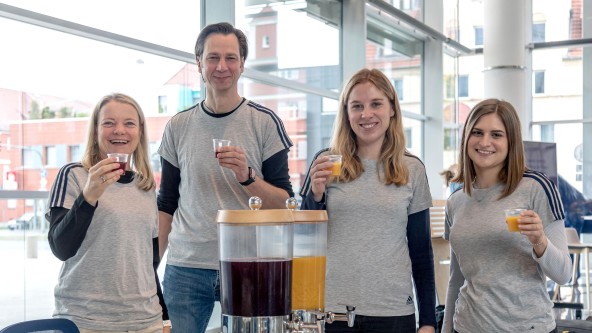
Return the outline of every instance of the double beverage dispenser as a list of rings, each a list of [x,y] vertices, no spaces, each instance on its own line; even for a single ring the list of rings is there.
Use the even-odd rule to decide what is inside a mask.
[[[327,211],[296,211],[296,199],[290,198],[287,202],[288,209],[257,210],[262,206],[259,198],[253,197],[249,203],[252,210],[220,210],[217,217],[219,236],[222,321],[222,333],[293,333],[324,332],[324,324],[339,320],[346,320],[351,327],[355,315],[353,306],[346,306],[347,313],[343,314],[324,312],[324,301],[327,225]]]

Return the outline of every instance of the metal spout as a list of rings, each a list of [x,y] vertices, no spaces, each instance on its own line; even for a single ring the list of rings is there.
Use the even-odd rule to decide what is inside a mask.
[[[325,319],[328,324],[330,324],[334,322],[335,321],[347,321],[348,325],[348,327],[353,327],[355,318],[355,306],[349,305],[345,305],[346,307],[346,313],[334,313],[330,311],[329,312],[328,311]]]
[[[317,311],[306,311],[300,310],[292,313],[292,320],[290,324],[290,333],[324,333],[324,323],[325,313]]]

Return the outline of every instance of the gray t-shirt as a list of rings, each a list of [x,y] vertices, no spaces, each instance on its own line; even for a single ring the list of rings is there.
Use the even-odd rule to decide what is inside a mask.
[[[227,210],[248,209],[248,200],[250,196],[246,188],[239,183],[230,169],[220,167],[214,153],[212,139],[231,139],[231,145],[241,147],[245,152],[248,164],[255,171],[258,177],[264,177],[261,168],[263,162],[275,154],[292,146],[291,142],[280,119],[271,110],[245,99],[234,112],[218,117],[206,113],[200,105],[175,115],[166,126],[162,142],[158,152],[164,159],[180,170],[179,198],[178,207],[173,216],[172,229],[169,238],[167,264],[185,267],[211,269],[219,270],[218,240],[217,235],[216,216],[218,209]]]
[[[356,306],[356,313],[371,316],[398,316],[414,314],[412,272],[406,235],[408,216],[431,207],[432,202],[424,166],[417,158],[405,155],[404,161],[409,171],[409,182],[404,186],[386,185],[378,177],[376,161],[363,160],[364,171],[360,177],[353,181],[345,183],[333,182],[327,186],[328,242],[325,308],[330,311],[341,312],[345,310],[344,304]]]
[[[564,213],[558,191],[548,178],[539,172],[527,171],[516,189],[510,196],[498,200],[504,185],[498,184],[486,189],[474,189],[471,198],[462,189],[452,194],[447,203],[445,236],[451,241],[451,274],[446,303],[444,326],[442,332],[451,333],[454,327],[459,333],[474,332],[515,332],[548,333],[556,327],[552,311],[553,306],[546,289],[546,276],[562,284],[569,280],[571,267],[566,240],[563,219]],[[543,221],[544,231],[549,240],[547,249],[541,258],[537,258],[527,237],[517,232],[508,232],[503,210],[508,208],[524,208],[535,211]]]
[[[82,328],[96,330],[122,331],[143,329],[161,318],[162,311],[157,294],[153,263],[153,240],[158,234],[158,215],[155,190],[145,191],[138,189],[136,179],[129,184],[115,183],[109,186],[99,200],[87,233],[77,253],[63,263],[55,291],[55,307],[54,316],[69,318]],[[79,165],[70,164],[61,169],[50,194],[49,202],[54,203],[48,208],[59,207],[71,209],[75,200],[79,197],[87,181],[88,173]]]

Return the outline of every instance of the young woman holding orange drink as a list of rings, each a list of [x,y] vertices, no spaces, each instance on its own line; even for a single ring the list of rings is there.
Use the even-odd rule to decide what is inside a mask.
[[[459,173],[453,181],[463,183],[463,189],[455,192],[448,199],[446,210],[446,226],[445,237],[450,240],[451,252],[451,274],[447,293],[445,317],[442,332],[448,333],[489,332],[518,332],[545,333],[557,331],[552,309],[553,305],[546,289],[546,276],[561,285],[569,281],[571,268],[564,227],[564,211],[556,186],[542,173],[526,168],[519,117],[510,103],[496,99],[488,99],[477,104],[470,112],[464,126],[459,153]],[[517,233],[512,225],[507,225],[504,210],[522,208],[517,219]]]
[[[389,79],[377,69],[362,69],[352,76],[343,89],[330,148],[321,151],[315,156],[300,194],[303,198],[302,209],[326,209],[328,214],[327,267],[326,277],[325,310],[343,313],[344,304],[356,306],[355,327],[348,327],[344,321],[326,325],[326,332],[389,332],[416,333],[414,289],[418,299],[420,333],[435,332],[435,294],[433,258],[429,228],[429,208],[432,202],[424,166],[420,160],[406,151],[401,112],[396,93]],[[334,163],[329,160],[329,155],[343,155],[340,175],[333,175]]]

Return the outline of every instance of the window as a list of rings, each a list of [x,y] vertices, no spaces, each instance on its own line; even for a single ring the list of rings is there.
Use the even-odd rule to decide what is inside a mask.
[[[77,162],[81,161],[82,157],[82,152],[83,150],[82,145],[72,145],[70,146],[69,147],[69,155],[70,157],[69,162]]]
[[[475,39],[475,46],[483,46],[483,27],[474,27]]]
[[[404,99],[404,92],[403,79],[401,78],[396,78],[391,80],[394,87],[398,97],[399,101],[405,100]]]
[[[454,80],[455,77],[451,75],[445,78],[445,94],[446,98],[452,99],[456,97],[455,91],[458,90],[458,97],[468,97],[469,95],[468,75],[459,75],[456,81],[458,87],[455,87]]]
[[[541,137],[540,141],[545,142],[555,142],[554,128],[554,124],[542,124],[544,125],[540,125]]]
[[[412,129],[410,128],[404,128],[406,144],[406,148],[410,150],[413,146],[412,133]]]
[[[535,42],[545,42],[545,23],[534,23],[532,29],[532,41]]]
[[[264,37],[263,35],[262,42],[262,48],[269,48],[270,46],[270,37],[266,35]]]
[[[453,75],[449,75],[445,77],[445,94],[446,98],[451,99],[455,98],[455,92],[454,77]]]
[[[158,113],[167,113],[167,96],[158,96]]]
[[[468,97],[469,95],[468,75],[459,75],[458,80],[458,97]]]
[[[36,145],[29,148],[23,148],[23,168],[42,168],[44,161],[42,153],[42,146]]]
[[[46,165],[51,166],[57,166],[57,151],[56,146],[46,146],[45,149]]]
[[[534,93],[537,94],[541,94],[545,93],[545,72],[543,71],[535,71],[534,74]]]
[[[444,130],[444,149],[450,151],[454,151],[458,146],[458,129],[447,128],[445,129]]]

